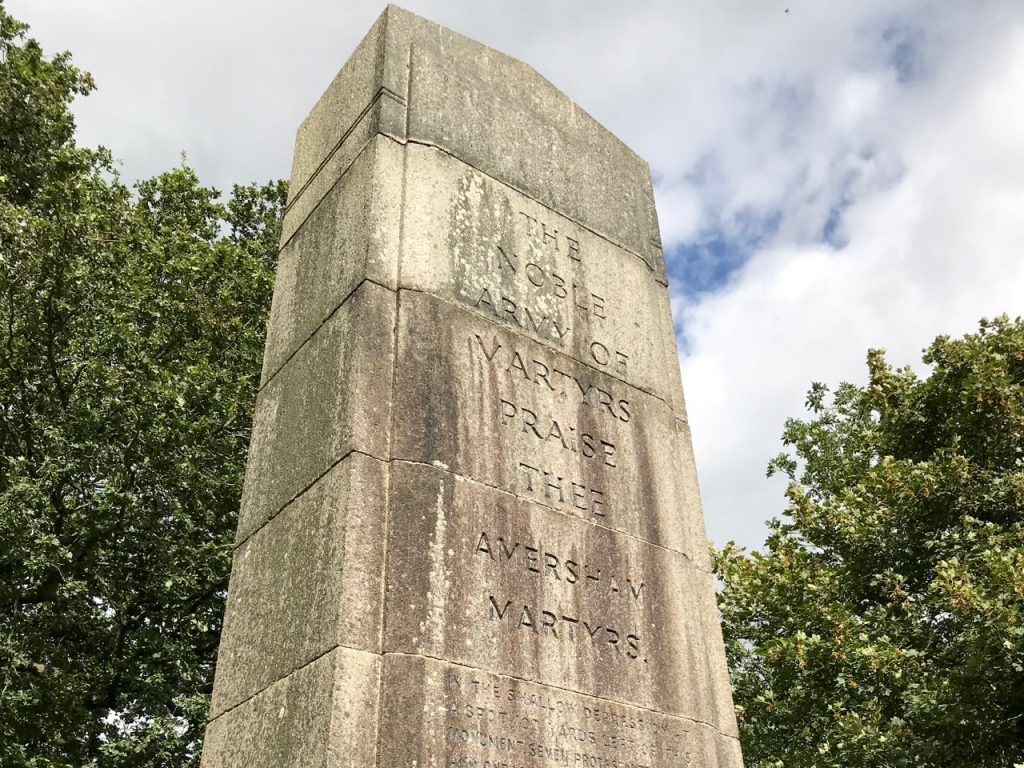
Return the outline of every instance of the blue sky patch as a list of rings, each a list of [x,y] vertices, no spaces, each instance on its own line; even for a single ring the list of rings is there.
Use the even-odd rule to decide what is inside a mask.
[[[775,210],[765,215],[759,215],[750,211],[746,211],[737,216],[725,226],[705,233],[697,239],[671,247],[666,253],[666,267],[674,288],[688,300],[693,300],[704,294],[717,290],[723,286],[733,274],[747,262],[752,254],[777,232],[782,216],[781,211]]]
[[[886,63],[895,73],[899,84],[909,84],[924,76],[923,46],[922,33],[920,29],[905,22],[893,22],[882,28],[881,39],[884,46]]]

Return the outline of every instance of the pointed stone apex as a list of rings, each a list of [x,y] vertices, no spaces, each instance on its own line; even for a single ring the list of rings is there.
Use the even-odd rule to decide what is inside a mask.
[[[203,768],[578,766],[742,768],[683,398],[647,165],[531,67],[394,6],[388,6],[299,130],[249,454]]]
[[[302,219],[344,168],[346,159],[372,136],[380,133],[400,142],[413,142],[437,147],[497,179],[562,212],[644,259],[661,282],[666,282],[663,257],[657,242],[657,218],[648,164],[529,65],[394,5],[389,4],[303,123],[297,136],[289,205],[305,195],[315,174],[325,174],[299,211]]]

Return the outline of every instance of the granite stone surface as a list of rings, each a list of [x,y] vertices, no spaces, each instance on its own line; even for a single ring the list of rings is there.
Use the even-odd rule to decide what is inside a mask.
[[[350,454],[236,549],[218,663],[218,675],[210,713],[215,717],[338,645],[376,652],[380,651],[382,567],[385,544],[388,481],[387,464],[359,453]]]
[[[382,731],[399,732],[401,737],[380,741],[379,766],[417,766],[428,768],[503,766],[593,766],[597,768],[734,768],[742,765],[738,741],[706,724],[662,713],[425,657],[387,655],[382,674],[383,695],[380,713]]]
[[[401,291],[396,353],[394,457],[437,465],[555,509],[671,549],[684,551],[688,543],[673,454],[675,420],[669,405],[610,376],[453,304],[413,291]]]
[[[403,160],[401,146],[379,135],[362,148],[346,174],[339,179],[279,252],[274,297],[269,320],[262,378],[264,383],[279,371],[289,358],[365,280],[393,289],[397,286],[398,249]]]
[[[276,682],[233,708],[214,717],[207,728],[201,765],[222,768],[362,768],[377,765],[378,696],[382,659],[376,654],[337,648]]]
[[[350,159],[375,131],[398,140],[434,146],[623,246],[645,261],[658,281],[666,282],[650,173],[647,163],[531,67],[526,64],[392,5],[388,7],[297,131],[285,240],[305,216],[291,213],[313,207],[348,166]]]
[[[403,621],[387,623],[383,650],[446,659],[462,664],[693,719],[708,716],[697,693],[708,684],[692,685],[706,676],[701,622],[696,620],[697,595],[709,586],[704,575],[681,554],[611,531],[569,514],[555,513],[538,505],[434,467],[396,462],[391,470],[393,492],[385,616],[402,615]],[[711,723],[721,728],[732,727],[715,716]]]
[[[388,455],[393,355],[394,293],[366,280],[351,296],[263,387],[257,399],[240,513],[237,542],[244,540],[349,453],[354,450],[383,459]]]
[[[649,170],[644,161],[529,66],[390,5],[299,127],[206,739],[202,768],[743,768],[709,561]]]

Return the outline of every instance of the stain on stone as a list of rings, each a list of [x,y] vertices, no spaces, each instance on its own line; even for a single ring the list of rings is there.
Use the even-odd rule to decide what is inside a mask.
[[[531,68],[391,5],[299,131],[295,190],[313,175],[315,184],[288,213],[293,226],[311,210],[283,251],[266,355],[267,382],[259,396],[203,768],[297,768],[301,766],[455,768],[550,766],[742,767],[710,577],[693,563],[701,525],[687,430],[678,428],[671,404],[682,402],[660,269],[650,176],[646,164]],[[370,99],[377,106],[371,119],[354,121]],[[338,137],[342,122],[364,132]]]

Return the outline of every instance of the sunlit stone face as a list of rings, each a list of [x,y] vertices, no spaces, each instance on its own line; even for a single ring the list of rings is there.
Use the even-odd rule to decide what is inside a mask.
[[[529,67],[403,11],[389,7],[299,129],[294,167],[203,766],[283,766],[583,767],[741,766],[674,345],[649,172],[644,162]]]

